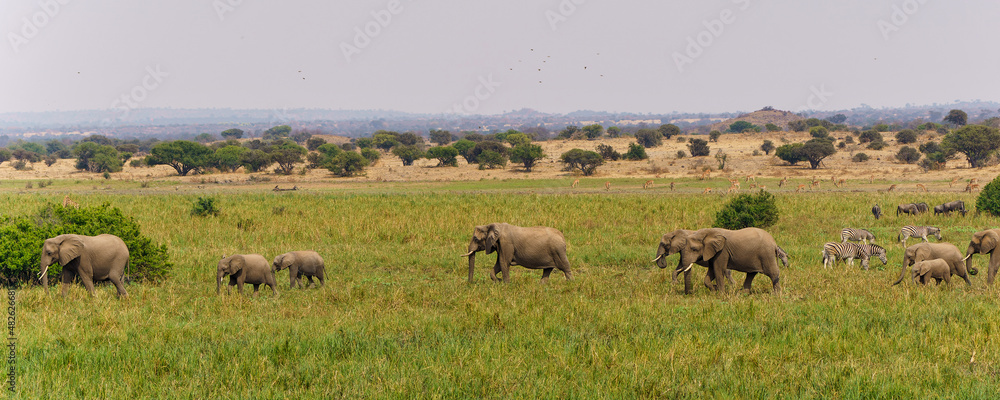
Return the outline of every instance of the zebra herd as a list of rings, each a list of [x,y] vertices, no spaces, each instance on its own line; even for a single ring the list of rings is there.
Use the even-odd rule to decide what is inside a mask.
[[[852,268],[854,259],[861,259],[861,265],[865,270],[869,270],[869,261],[872,256],[877,256],[883,265],[887,265],[886,249],[874,243],[875,237],[870,231],[864,229],[850,228],[844,228],[841,232],[841,242],[828,242],[824,244],[822,251],[824,268],[833,267],[837,260],[845,260]],[[941,241],[941,229],[936,227],[907,225],[901,228],[900,233],[897,238],[904,248],[909,237],[919,237],[926,243],[929,236],[934,236],[937,240]]]

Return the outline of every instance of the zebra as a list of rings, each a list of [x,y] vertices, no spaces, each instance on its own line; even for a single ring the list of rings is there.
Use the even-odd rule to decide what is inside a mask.
[[[864,229],[848,228],[844,228],[841,233],[842,243],[846,243],[848,241],[856,242],[863,241],[866,245],[870,239],[874,243],[875,238],[872,233]]]
[[[853,262],[855,258],[861,259],[863,268],[868,269],[870,254],[865,252],[860,244],[852,243],[845,243],[827,242],[824,246],[822,251],[824,268],[828,268],[834,266],[837,259],[847,259],[849,266],[853,267]]]
[[[865,244],[858,244],[862,251],[868,255],[868,257],[875,256],[879,258],[883,265],[887,265],[887,252],[885,248],[876,244],[872,243],[867,243]],[[866,271],[868,268],[866,265],[865,267]]]
[[[939,242],[942,238],[940,228],[929,226],[917,226],[907,225],[902,228],[898,237],[897,238],[905,248],[907,239],[911,237],[920,237],[924,242],[928,242],[928,235],[933,235]]]

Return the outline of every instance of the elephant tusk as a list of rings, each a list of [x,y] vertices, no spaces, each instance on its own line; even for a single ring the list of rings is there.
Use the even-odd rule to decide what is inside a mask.
[[[470,252],[459,257],[468,257],[475,253],[475,251],[470,251]]]
[[[654,263],[655,263],[663,257],[663,254],[661,254],[656,257],[656,258],[651,261]]]
[[[686,272],[690,270],[693,267],[694,263],[691,263],[684,269],[679,272]]]
[[[971,257],[974,253],[970,253],[970,254],[966,256],[966,257],[961,260],[964,261],[965,261]]]
[[[38,276],[39,279],[47,273],[47,268],[48,270],[49,266],[46,266],[41,272]]]

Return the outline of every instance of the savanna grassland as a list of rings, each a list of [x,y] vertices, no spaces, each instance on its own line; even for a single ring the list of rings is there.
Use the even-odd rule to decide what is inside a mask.
[[[35,285],[17,290],[17,398],[718,398],[994,398],[1000,389],[1000,291],[985,284],[986,257],[976,255],[972,288],[956,278],[950,287],[915,287],[908,279],[898,286],[889,286],[901,272],[902,248],[893,243],[901,225],[918,224],[942,226],[944,238],[964,251],[973,231],[1000,226],[998,219],[986,217],[895,217],[895,204],[916,201],[936,204],[962,198],[971,209],[976,195],[953,191],[886,193],[862,186],[798,193],[788,187],[775,191],[782,218],[768,230],[790,255],[791,265],[782,270],[783,293],[772,295],[767,277],[756,279],[752,293],[717,294],[699,286],[692,296],[651,263],[660,235],[675,229],[709,227],[728,196],[700,194],[701,180],[677,179],[687,190],[672,192],[662,185],[641,191],[641,179],[611,179],[612,191],[604,190],[604,178],[582,179],[581,188],[571,191],[568,179],[459,182],[362,183],[271,193],[271,184],[230,186],[158,181],[142,189],[136,182],[112,181],[103,186],[58,179],[45,189],[23,190],[24,182],[4,181],[0,186],[4,214],[27,214],[70,193],[81,206],[109,203],[134,217],[152,240],[167,245],[175,268],[161,284],[129,284],[130,299],[117,300],[110,286],[101,286],[93,300],[77,285],[66,300]],[[490,283],[487,272],[496,257],[479,254],[475,284],[467,284],[465,252],[473,226],[493,222],[553,226],[565,233],[575,280],[566,282],[558,272],[543,286],[539,271],[513,267],[510,285]],[[259,253],[269,259],[288,250],[316,250],[326,259],[326,287],[290,291],[287,271],[277,273],[280,297],[263,288],[259,296],[215,295],[215,264],[224,253]],[[840,264],[824,271],[819,254],[824,241],[838,241],[841,227],[867,227],[889,251],[888,267],[874,260],[870,272]],[[200,196],[213,196],[222,214],[216,217],[192,217],[191,204]],[[877,201],[888,215],[876,222],[868,210]],[[777,190],[777,178],[761,182]],[[696,266],[696,282],[706,271]]]

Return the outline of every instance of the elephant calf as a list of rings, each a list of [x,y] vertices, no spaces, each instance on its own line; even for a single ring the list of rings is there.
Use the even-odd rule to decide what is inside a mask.
[[[300,280],[304,275],[308,280],[307,286],[314,284],[313,277],[316,277],[319,281],[319,286],[324,285],[325,271],[324,260],[317,252],[311,251],[293,251],[279,255],[274,258],[273,266],[276,273],[284,269],[289,269],[290,284],[290,288],[303,287]]]
[[[950,285],[951,270],[949,264],[943,259],[936,259],[926,260],[914,263],[912,270],[912,279],[914,283],[927,284],[932,279],[936,280],[938,286],[943,280]]]
[[[231,286],[237,286],[238,293],[242,294],[243,284],[248,283],[254,285],[254,293],[257,293],[260,285],[263,284],[270,286],[275,295],[279,295],[276,289],[276,280],[273,272],[269,264],[265,258],[258,254],[248,254],[244,255],[239,254],[231,256],[224,257],[218,262],[217,279],[217,295],[220,291],[223,277],[229,274],[230,278],[227,288],[228,295]]]

